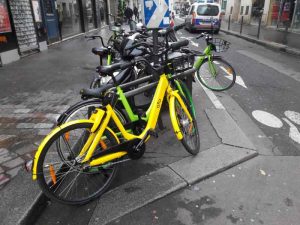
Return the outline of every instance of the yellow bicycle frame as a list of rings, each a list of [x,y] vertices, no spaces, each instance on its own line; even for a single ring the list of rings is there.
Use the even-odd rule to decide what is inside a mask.
[[[112,134],[117,137],[108,126],[109,121],[112,119],[123,136],[126,140],[139,139],[143,139],[150,129],[155,129],[163,101],[166,94],[169,101],[169,108],[172,125],[176,136],[178,140],[183,140],[183,134],[182,134],[177,120],[175,108],[175,100],[176,98],[191,122],[193,121],[192,117],[183,100],[179,95],[177,90],[173,90],[170,85],[166,75],[162,74],[155,92],[154,97],[149,108],[150,109],[149,118],[145,129],[141,134],[137,135],[127,132],[123,125],[111,106],[108,104],[105,109],[97,109],[97,112],[91,116],[90,120],[78,120],[69,122],[58,127],[51,132],[44,140],[39,147],[34,159],[33,170],[33,179],[36,180],[37,168],[37,162],[42,151],[49,140],[53,136],[61,129],[72,124],[87,122],[92,122],[91,134],[86,142],[79,155],[83,157],[82,163],[86,162],[91,166],[97,166],[121,157],[127,154],[127,152],[120,149],[120,151],[116,153],[112,153],[92,160],[90,160],[103,135],[105,129],[109,129]]]

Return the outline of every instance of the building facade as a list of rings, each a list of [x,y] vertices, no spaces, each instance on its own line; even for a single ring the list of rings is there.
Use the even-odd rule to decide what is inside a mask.
[[[115,1],[103,0],[0,0],[0,66],[16,60],[23,56],[47,49],[48,45],[61,40],[102,27],[108,24],[109,20],[108,14],[116,5]]]
[[[300,33],[300,0],[226,0],[226,4],[224,4],[224,0],[222,1],[222,5],[226,5],[226,10],[225,19],[229,20],[229,15],[232,21],[240,21],[243,15],[243,23],[257,24],[261,17],[262,25],[268,26],[287,29],[290,31]]]

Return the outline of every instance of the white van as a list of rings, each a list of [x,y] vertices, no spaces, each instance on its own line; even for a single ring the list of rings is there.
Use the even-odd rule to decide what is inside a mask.
[[[195,3],[190,6],[189,12],[185,19],[186,24],[185,28],[191,32],[197,30],[210,31],[213,29],[215,33],[218,33],[220,29],[221,25],[221,19],[223,12],[221,12],[221,9],[220,4],[214,3]]]

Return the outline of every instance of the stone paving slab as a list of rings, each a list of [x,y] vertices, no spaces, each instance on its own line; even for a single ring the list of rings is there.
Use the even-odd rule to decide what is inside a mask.
[[[24,98],[24,104],[4,104],[0,105],[0,173],[2,176],[0,183],[0,188],[1,188],[14,178],[21,168],[20,165],[26,161],[32,159],[32,158],[38,146],[34,143],[39,143],[42,138],[47,135],[54,126],[58,117],[62,111],[66,110],[69,106],[69,104],[61,104],[62,99],[67,99],[72,97],[70,91],[67,91],[66,95],[71,95],[67,97],[61,94],[51,94],[46,92],[42,94],[43,98],[49,100],[50,103],[46,101],[41,103],[41,99],[37,96],[33,95]],[[9,102],[9,101],[13,102],[13,100],[4,100]]]
[[[243,132],[232,118],[227,112],[226,110],[220,109],[206,109],[205,111],[210,121],[218,134],[218,136],[222,139],[222,143],[234,146],[251,149],[255,150],[256,148]]]
[[[252,158],[257,156],[257,152],[252,150],[225,145],[222,144],[200,153],[195,157],[188,157],[176,162],[169,165],[171,169],[172,169],[185,180],[188,184],[192,184],[207,177],[211,176],[215,174],[223,171],[235,165]]]
[[[155,200],[163,197],[170,193],[183,187],[187,185],[185,181],[182,179],[168,167],[165,167],[154,172],[148,175],[143,176],[131,182],[129,182],[113,190],[108,192],[101,197],[90,221],[88,225],[105,224],[134,210],[139,208]]]

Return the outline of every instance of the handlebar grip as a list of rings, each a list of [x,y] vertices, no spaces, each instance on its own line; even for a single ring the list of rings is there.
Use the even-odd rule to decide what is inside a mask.
[[[125,62],[121,64],[123,65],[120,65],[120,69],[122,70],[134,65],[135,65],[135,61],[131,61],[129,62]]]
[[[186,23],[182,23],[182,24],[176,26],[175,25],[173,29],[175,30],[173,31],[177,31],[185,27]]]
[[[179,48],[189,45],[189,40],[183,40],[181,41],[180,41],[173,43],[170,44],[170,48],[174,51],[175,50],[181,49]]]

